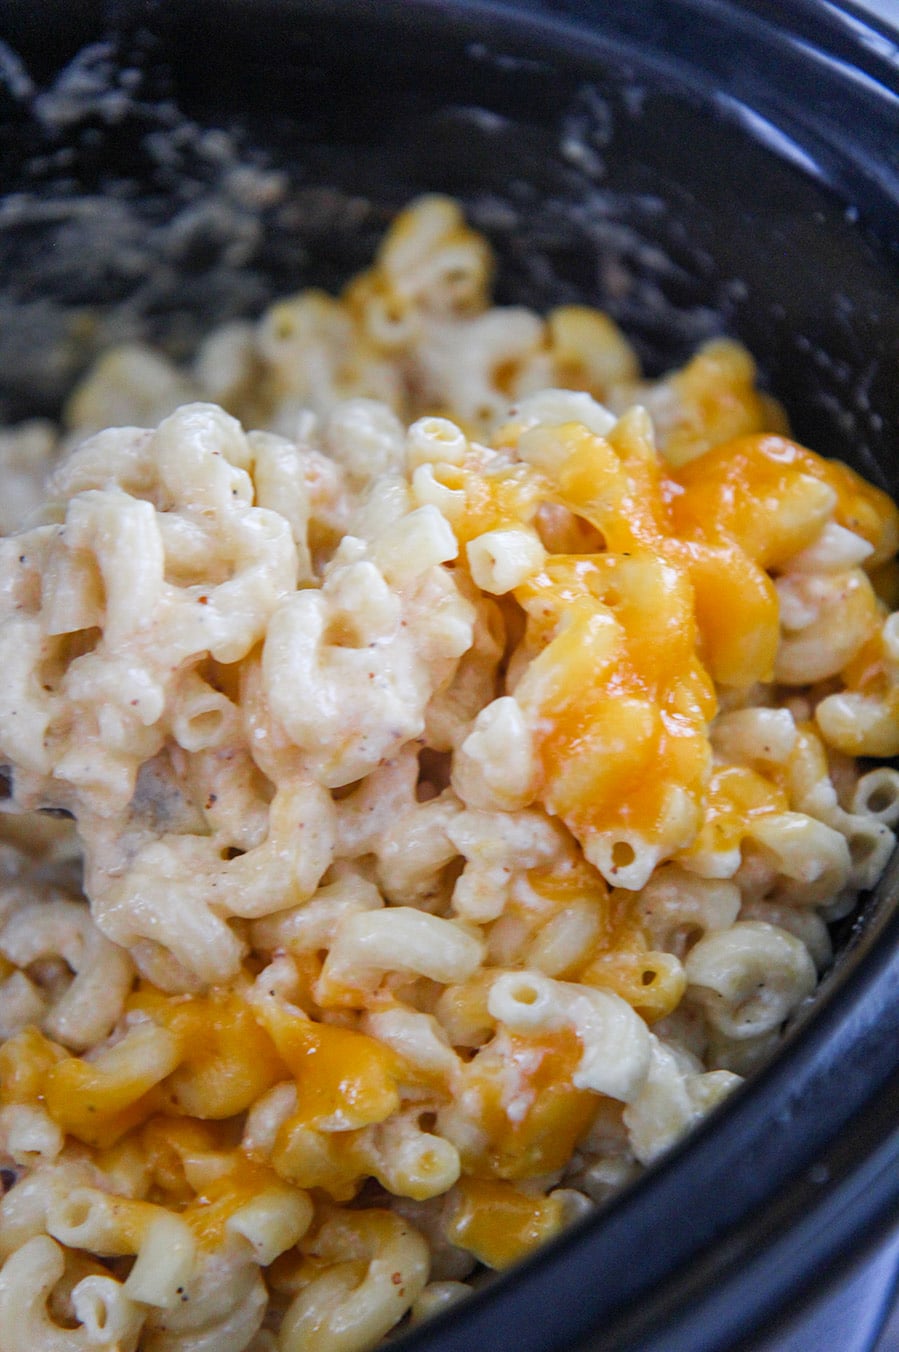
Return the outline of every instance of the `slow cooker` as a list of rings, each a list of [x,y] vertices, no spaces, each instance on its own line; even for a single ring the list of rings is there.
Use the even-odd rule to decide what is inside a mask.
[[[334,288],[367,260],[386,223],[410,197],[431,190],[455,195],[500,255],[499,299],[539,307],[578,299],[610,311],[654,374],[681,360],[707,336],[735,335],[757,358],[768,388],[786,404],[797,438],[899,492],[899,33],[867,12],[832,0],[107,0],[5,0],[0,13],[0,413],[4,422],[54,410],[92,356],[113,341],[142,336],[183,357],[212,323],[259,312],[271,296],[309,284]],[[777,1055],[700,1128],[612,1203],[471,1299],[396,1342],[410,1352],[502,1347],[522,1352],[714,1352],[726,1349],[871,1349],[885,1317],[899,1258],[899,863],[895,859],[880,887],[835,933],[837,956],[810,1010],[794,1021]]]

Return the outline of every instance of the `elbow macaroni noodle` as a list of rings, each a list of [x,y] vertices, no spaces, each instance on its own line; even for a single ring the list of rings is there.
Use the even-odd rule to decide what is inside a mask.
[[[72,395],[63,436],[41,422],[1,434],[9,515],[19,506],[32,524],[0,540],[0,757],[10,776],[0,844],[0,1321],[4,1352],[365,1352],[407,1318],[414,1323],[464,1297],[477,1266],[507,1267],[656,1159],[767,1054],[831,957],[826,921],[847,913],[884,870],[899,819],[899,772],[859,760],[899,755],[899,615],[890,612],[899,512],[882,492],[790,440],[782,411],[756,388],[751,358],[728,340],[708,344],[682,371],[649,383],[611,320],[582,306],[547,315],[490,306],[491,251],[449,199],[432,197],[400,214],[372,266],[336,299],[308,291],[211,336],[189,372],[136,345],[107,354]]]

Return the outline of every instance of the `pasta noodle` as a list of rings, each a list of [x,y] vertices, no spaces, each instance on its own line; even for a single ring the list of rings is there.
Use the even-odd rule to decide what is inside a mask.
[[[405,1320],[414,1324],[466,1297],[480,1267],[507,1267],[581,1217],[662,1155],[773,1049],[832,957],[827,921],[850,910],[886,868],[899,815],[899,772],[858,760],[899,754],[899,621],[877,589],[899,542],[899,512],[881,491],[796,443],[743,348],[723,338],[702,348],[684,369],[650,382],[610,318],[567,305],[547,315],[490,305],[491,249],[449,198],[425,197],[397,217],[372,266],[335,298],[307,291],[209,336],[190,371],[135,343],[105,354],[70,398],[63,432],[39,422],[0,432],[0,465],[8,483],[0,543],[0,757],[10,783],[0,822],[0,1149],[7,1188],[0,1204],[0,1320],[5,1352],[366,1352]]]

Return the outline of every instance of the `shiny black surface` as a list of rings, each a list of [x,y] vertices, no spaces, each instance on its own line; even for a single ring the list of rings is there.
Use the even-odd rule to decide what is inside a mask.
[[[46,315],[32,313],[48,290],[71,309],[89,305],[109,322],[94,337],[140,331],[184,354],[211,323],[261,309],[269,295],[312,283],[333,287],[366,261],[390,214],[413,194],[437,188],[458,195],[501,251],[499,298],[541,305],[578,298],[602,304],[626,327],[651,371],[682,360],[702,339],[725,328],[745,340],[792,413],[798,434],[823,452],[853,457],[875,478],[879,459],[895,489],[890,429],[899,422],[899,282],[885,257],[899,249],[895,212],[899,181],[895,53],[855,40],[857,24],[825,4],[738,5],[702,0],[515,5],[421,1],[187,0],[164,4],[80,4],[76,11],[45,0],[8,0],[0,13],[0,31],[22,55],[38,96],[8,96],[0,136],[0,180],[8,194],[53,201],[62,218],[29,226],[0,222],[0,286],[19,306],[21,323],[0,329],[0,412],[5,418],[57,403],[75,373],[72,362],[44,362]],[[227,126],[243,162],[287,172],[287,200],[257,213],[258,239],[244,242],[239,268],[222,268],[229,234],[201,219],[220,196],[221,170],[189,136],[166,161],[148,150],[184,127]],[[138,84],[119,113],[96,99],[59,129],[34,115],[62,62],[106,36],[89,72],[106,61],[137,73]],[[100,201],[111,228],[93,232],[89,266],[63,208],[87,194]],[[163,222],[191,208],[201,224],[172,238]],[[128,308],[140,280],[146,292],[140,309]]]
[[[894,37],[847,9],[825,3],[699,0],[447,4],[447,0],[274,0],[115,4],[8,0],[0,12],[0,32],[21,56],[27,81],[6,75],[0,148],[4,209],[17,194],[27,211],[0,213],[0,300],[14,315],[0,332],[0,410],[7,416],[54,407],[94,340],[135,330],[186,353],[204,328],[236,313],[257,313],[270,295],[313,283],[333,287],[366,261],[391,212],[418,191],[455,193],[500,250],[499,296],[536,305],[578,298],[607,307],[632,335],[651,371],[680,360],[705,337],[724,331],[741,338],[757,356],[768,385],[787,403],[797,434],[822,453],[840,456],[899,491],[899,70]],[[839,958],[814,1005],[773,1063],[647,1177],[598,1216],[402,1345],[437,1352],[488,1347],[696,1352],[741,1347],[840,1275],[899,1215],[899,880],[896,869],[841,939]],[[285,198],[261,210],[233,268],[227,252],[244,223],[217,224],[223,174],[193,131],[226,126],[241,164],[286,175]],[[86,41],[102,41],[111,71],[136,70],[137,82],[120,105],[89,101],[62,123],[42,117],[39,102]],[[42,357],[87,305],[98,315],[95,338],[49,370]],[[87,195],[97,207],[89,267],[71,212]],[[179,127],[193,129],[169,161],[149,152],[153,137],[175,145]],[[172,233],[171,214],[201,225]]]

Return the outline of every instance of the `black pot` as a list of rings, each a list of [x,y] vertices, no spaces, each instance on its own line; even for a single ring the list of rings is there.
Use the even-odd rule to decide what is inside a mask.
[[[142,335],[183,354],[212,323],[259,310],[271,296],[311,284],[335,286],[366,262],[391,213],[421,190],[456,194],[500,251],[499,298],[539,306],[576,299],[606,307],[627,331],[652,373],[681,360],[704,338],[727,331],[751,348],[771,389],[786,403],[798,438],[899,492],[899,38],[848,5],[804,0],[476,0],[138,0],[126,3],[3,0],[0,153],[0,414],[4,420],[53,409],[89,356],[112,339]],[[814,1296],[843,1288],[849,1268],[882,1243],[899,1218],[899,872],[895,866],[838,937],[838,956],[809,1014],[796,1022],[775,1059],[642,1180],[597,1215],[401,1344],[412,1348],[696,1352],[754,1346],[774,1328],[778,1348],[870,1348],[893,1268],[883,1248],[868,1313],[823,1340],[797,1312]]]

